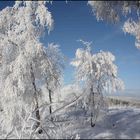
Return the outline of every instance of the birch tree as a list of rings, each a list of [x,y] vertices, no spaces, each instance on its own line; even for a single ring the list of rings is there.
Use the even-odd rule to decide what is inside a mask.
[[[115,56],[114,56],[109,52],[104,52],[102,51],[96,54],[92,54],[91,49],[91,43],[83,41],[82,41],[85,46],[85,48],[84,49],[80,48],[77,49],[75,56],[75,59],[70,63],[75,67],[76,75],[76,81],[82,85],[84,87],[83,92],[83,105],[87,106],[88,110],[90,113],[91,122],[91,126],[94,127],[96,119],[97,119],[98,115],[100,110],[104,105],[103,93],[108,92],[114,92],[117,90],[123,89],[123,84],[122,80],[118,78],[117,73],[117,66],[114,64]]]
[[[60,63],[61,56],[60,50],[53,44],[47,49],[45,47],[40,41],[40,39],[45,30],[45,27],[47,27],[49,32],[53,29],[53,21],[51,13],[47,9],[45,1],[16,1],[14,7],[7,7],[0,12],[0,51],[1,61],[0,82],[1,86],[0,93],[0,100],[2,105],[3,111],[1,119],[2,119],[2,126],[4,131],[5,129],[7,133],[14,128],[18,131],[20,131],[22,127],[22,120],[26,117],[27,113],[33,112],[35,109],[35,114],[32,115],[37,120],[35,124],[35,129],[37,129],[40,125],[41,120],[40,111],[38,108],[43,102],[43,92],[40,87],[38,83],[42,81],[50,82],[45,78],[51,80],[49,81],[57,84],[61,76],[61,70],[59,69],[62,63]],[[53,90],[56,84],[49,84],[50,88],[53,85]],[[50,51],[48,51],[49,49],[53,49]],[[50,52],[53,54],[49,55]]]
[[[46,70],[47,75],[45,77],[44,85],[46,85],[46,89],[48,90],[49,96],[49,100],[50,104],[54,103],[53,102],[53,98],[54,94],[56,91],[57,87],[61,87],[62,78],[64,66],[64,62],[65,62],[64,56],[61,52],[59,48],[59,45],[52,43],[50,43],[46,49],[47,59],[48,57],[49,68],[47,69]],[[53,108],[52,105],[49,106],[49,111],[50,115],[51,115],[53,110],[51,109]],[[51,120],[53,120],[52,116],[51,116]],[[57,93],[59,91],[58,89]]]

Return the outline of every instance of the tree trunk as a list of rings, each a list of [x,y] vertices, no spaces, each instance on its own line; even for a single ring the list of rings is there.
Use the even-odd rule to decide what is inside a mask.
[[[94,112],[93,111],[94,105],[95,107],[94,100],[94,94],[92,86],[91,88],[90,94],[91,96],[91,101],[90,99],[91,103],[91,127],[94,127],[95,125],[96,124],[92,121],[94,120],[93,115]]]
[[[93,112],[91,112],[91,127],[94,127],[95,125],[95,123],[93,121]]]
[[[52,104],[51,106],[52,102],[51,90],[49,88],[49,98],[50,104],[49,108],[50,116],[52,113]],[[51,115],[51,121],[53,121],[53,117]]]
[[[35,111],[36,118],[39,122],[36,123],[36,127],[37,129],[40,125],[40,113],[38,107],[38,101],[36,97],[35,96],[36,108],[35,106],[36,112]]]
[[[37,129],[40,125],[40,113],[38,107],[39,107],[38,104],[38,99],[37,90],[35,82],[35,78],[32,66],[31,64],[31,74],[32,82],[35,92],[34,94],[35,102],[36,105],[35,106],[36,113],[35,111],[36,118],[38,121],[35,126],[36,128]]]

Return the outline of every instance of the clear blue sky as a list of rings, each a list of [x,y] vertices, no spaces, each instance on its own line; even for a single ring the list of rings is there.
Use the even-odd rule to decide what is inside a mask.
[[[64,78],[65,84],[73,83],[74,78],[73,75],[73,67],[68,64],[74,58],[75,52],[77,48],[82,47],[80,43],[76,40],[81,39],[88,41],[93,41],[93,52],[99,52],[100,50],[109,51],[113,53],[116,57],[115,63],[117,64],[119,77],[124,81],[127,92],[131,93],[140,94],[140,51],[135,46],[135,38],[127,34],[126,35],[122,32],[121,27],[122,29],[122,22],[116,25],[108,24],[105,22],[97,22],[91,11],[91,8],[88,6],[86,1],[76,1],[65,3],[65,1],[54,1],[52,5],[50,3],[48,7],[51,12],[54,19],[54,30],[48,36],[47,31],[42,40],[46,45],[52,42],[60,44],[60,48],[67,58],[64,74]],[[7,6],[12,6],[13,2],[4,1],[0,1],[0,10]]]

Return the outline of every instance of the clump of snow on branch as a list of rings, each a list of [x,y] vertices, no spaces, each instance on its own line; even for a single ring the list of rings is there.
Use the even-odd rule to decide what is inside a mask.
[[[53,21],[51,13],[49,12],[47,7],[44,5],[46,5],[46,1],[16,1],[14,7],[16,8],[14,9],[20,8],[21,5],[27,8],[25,9],[27,10],[25,16],[27,16],[29,14],[30,17],[28,18],[34,21],[36,25],[42,27],[47,26],[49,31],[52,30],[53,25]]]
[[[113,22],[114,21],[118,21],[119,19],[118,15],[116,13],[113,8],[110,7],[110,11],[108,5],[107,6],[106,2],[102,1],[88,1],[88,4],[92,7],[92,11],[95,15],[97,20],[99,21],[100,20],[105,20],[103,19],[108,20]]]
[[[123,30],[125,33],[128,33],[132,35],[136,38],[135,45],[137,48],[140,48],[140,21],[136,22],[134,20],[130,19],[129,19],[124,23]]]

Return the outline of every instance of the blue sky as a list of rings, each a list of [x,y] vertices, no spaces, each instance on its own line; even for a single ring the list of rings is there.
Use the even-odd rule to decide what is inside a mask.
[[[46,35],[42,39],[43,43],[47,45],[49,43],[53,42],[59,44],[61,50],[64,54],[66,56],[67,60],[64,72],[64,80],[65,84],[69,84],[73,83],[74,79],[73,74],[74,70],[72,66],[69,65],[70,61],[74,58],[75,52],[77,48],[82,47],[80,43],[76,40],[81,39],[87,41],[93,41],[93,47],[92,49],[95,53],[101,50],[108,51],[112,52],[116,57],[115,63],[117,64],[119,77],[125,82],[126,91],[130,91],[134,94],[140,95],[140,51],[135,46],[135,37],[123,33],[121,29],[123,24],[121,23],[116,25],[108,24],[105,22],[97,22],[96,18],[93,15],[90,7],[88,6],[86,1],[78,1],[68,2],[67,4],[63,1],[54,1],[53,4],[48,6],[49,10],[52,14],[54,21],[54,28],[52,32],[48,35],[46,29]],[[12,6],[13,2],[4,1],[0,1],[0,10],[7,6]]]

